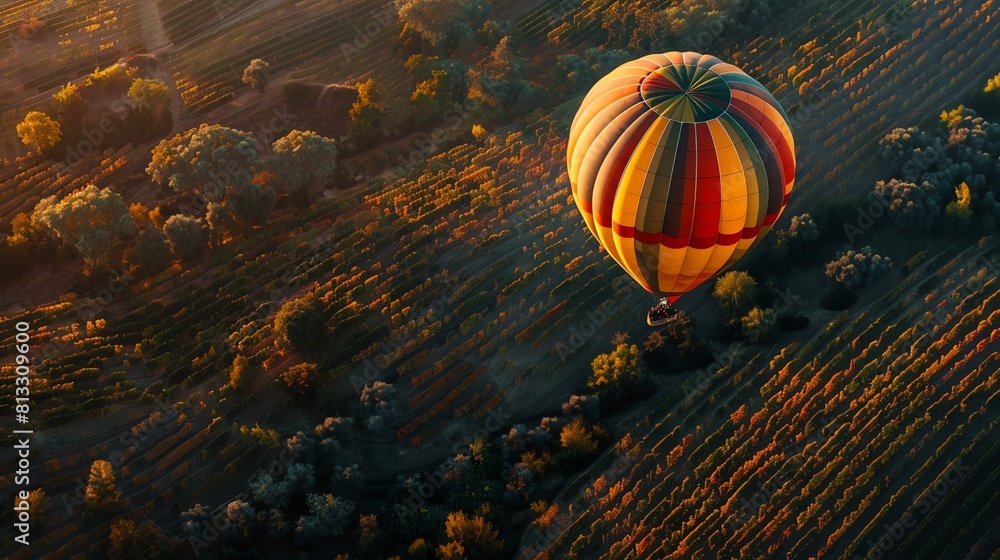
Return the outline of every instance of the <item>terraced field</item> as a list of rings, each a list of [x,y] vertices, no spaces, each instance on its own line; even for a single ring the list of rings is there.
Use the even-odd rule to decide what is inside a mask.
[[[946,251],[917,266],[904,282],[866,308],[842,315],[806,344],[788,346],[772,359],[762,352],[709,371],[704,391],[678,391],[671,400],[640,416],[579,493],[558,502],[562,515],[547,536],[528,532],[521,558],[742,558],[865,557],[871,548],[889,558],[986,558],[997,549],[995,509],[1000,441],[996,433],[1000,348],[1000,294],[996,289],[1000,258],[995,241],[958,252]]]
[[[357,414],[360,387],[377,379],[394,383],[402,406],[383,434],[364,434],[337,459],[364,463],[366,481],[377,491],[406,474],[437,464],[492,411],[502,410],[515,422],[544,415],[584,385],[590,362],[617,330],[644,337],[642,309],[649,301],[599,249],[578,218],[564,169],[567,123],[577,100],[552,99],[551,109],[500,127],[479,142],[470,139],[471,117],[447,132],[460,139],[413,152],[416,159],[301,209],[279,208],[266,228],[217,248],[190,269],[177,265],[149,278],[131,278],[43,297],[34,286],[56,284],[54,266],[21,279],[0,322],[0,333],[22,319],[45,327],[35,335],[43,360],[33,392],[41,439],[39,482],[51,499],[44,535],[29,552],[59,558],[100,552],[109,526],[80,520],[76,496],[93,460],[114,457],[119,485],[139,513],[179,537],[179,512],[202,502],[218,513],[273,456],[247,448],[230,427],[258,423],[288,436],[328,416]],[[552,533],[524,535],[522,558],[542,557],[677,558],[861,556],[907,513],[916,520],[893,544],[889,556],[907,559],[918,553],[976,557],[994,549],[996,495],[973,490],[996,483],[996,379],[1000,314],[996,292],[996,247],[993,241],[910,263],[905,282],[870,306],[839,317],[807,343],[733,363],[707,377],[674,376],[659,383],[671,398],[618,427],[627,434],[594,468],[562,492]],[[764,79],[792,113],[803,173],[789,214],[811,211],[844,193],[866,191],[884,174],[873,144],[893,126],[908,126],[958,103],[967,84],[980,85],[1000,40],[993,2],[938,3],[814,0],[793,9],[753,39],[715,51]],[[44,100],[78,67],[85,74],[158,36],[152,6],[170,44],[159,49],[177,82],[176,123],[193,123],[237,111],[231,102],[248,93],[238,77],[249,58],[267,58],[275,75],[332,83],[374,74],[393,99],[407,99],[413,85],[394,46],[400,27],[384,0],[328,5],[322,2],[250,2],[185,35],[184,27],[209,13],[199,4],[100,2],[101,21],[69,17],[54,27],[69,34],[99,23],[85,43],[96,55],[52,54],[49,65],[7,71],[17,114]],[[48,195],[64,195],[88,183],[122,186],[127,201],[149,200],[155,193],[141,172],[145,148],[96,153],[69,171],[24,157],[0,169],[0,211],[4,224]],[[280,304],[304,294],[317,298],[331,330],[322,348],[304,355],[275,350],[273,321]],[[302,416],[278,376],[299,361],[316,361],[326,384]],[[247,392],[222,388],[237,353],[260,362],[262,370]],[[552,23],[527,6],[509,5],[529,35],[543,36]],[[680,302],[694,315],[709,299],[704,288]],[[919,497],[943,481],[948,490],[926,511]],[[926,528],[960,536],[948,550]],[[13,390],[12,372],[4,365],[0,392]],[[4,41],[5,65],[22,60]],[[578,37],[564,48],[588,46],[595,37]],[[5,4],[4,21],[21,15]],[[602,327],[587,331],[598,310]],[[29,558],[4,547],[5,557]],[[572,18],[578,2],[560,11]]]

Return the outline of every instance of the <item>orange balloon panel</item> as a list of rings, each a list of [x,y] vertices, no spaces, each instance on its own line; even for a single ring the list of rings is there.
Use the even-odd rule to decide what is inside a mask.
[[[795,163],[794,143],[785,111],[762,85],[734,66],[711,56],[690,52],[650,55],[622,65],[600,80],[585,97],[571,126],[568,148],[568,168],[574,199],[592,233],[609,253],[643,288],[660,296],[676,298],[732,266],[768,232],[783,210],[794,185]]]

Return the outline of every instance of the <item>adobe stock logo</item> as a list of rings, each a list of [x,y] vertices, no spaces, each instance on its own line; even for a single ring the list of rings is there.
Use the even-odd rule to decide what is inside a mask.
[[[868,548],[866,553],[863,557],[856,554],[852,555],[852,560],[879,560],[900,543],[910,529],[916,526],[943,498],[972,468],[961,464],[961,458],[938,479],[934,485],[926,489],[900,519],[891,525],[883,524],[884,533],[876,539],[868,539],[865,544]]]

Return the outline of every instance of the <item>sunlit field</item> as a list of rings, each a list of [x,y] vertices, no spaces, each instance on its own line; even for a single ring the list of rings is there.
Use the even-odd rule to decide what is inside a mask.
[[[1000,10],[994,2],[633,0],[561,1],[416,0],[331,2],[320,0],[53,0],[2,3],[0,12],[0,392],[9,404],[4,430],[5,558],[625,559],[1000,559],[998,456],[1000,141]],[[665,325],[650,327],[646,313],[659,299],[618,263],[639,241],[610,249],[582,209],[579,172],[573,170],[571,129],[592,86],[624,63],[668,51],[707,53],[747,73],[780,107],[767,114],[794,135],[794,165],[776,221],[741,259],[679,296]],[[627,184],[626,160],[601,170]]]

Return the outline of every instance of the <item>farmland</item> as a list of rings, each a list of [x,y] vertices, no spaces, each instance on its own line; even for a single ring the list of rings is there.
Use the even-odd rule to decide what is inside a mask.
[[[514,37],[526,91],[503,112],[467,100],[425,122],[415,119],[410,93],[446,55],[474,79],[501,44],[476,29],[476,41],[437,51],[407,34],[392,2],[258,1],[240,2],[98,0],[3,4],[0,223],[5,240],[37,234],[28,217],[45,197],[64,198],[91,184],[112,189],[137,210],[139,228],[184,212],[208,222],[211,211],[191,193],[153,182],[147,170],[158,142],[204,123],[246,130],[271,158],[273,140],[308,126],[338,142],[338,173],[310,188],[304,204],[283,191],[263,222],[215,233],[204,253],[146,272],[129,251],[133,238],[103,251],[110,265],[96,271],[67,244],[45,236],[11,259],[0,282],[0,348],[13,348],[15,323],[30,323],[36,372],[31,388],[37,485],[48,499],[31,547],[0,546],[7,558],[102,558],[121,520],[149,521],[170,540],[169,557],[232,557],[259,548],[270,558],[337,553],[351,558],[412,557],[416,541],[446,546],[445,516],[460,510],[497,528],[503,558],[754,558],[863,557],[890,532],[892,558],[995,558],[997,377],[1000,342],[997,241],[989,230],[904,232],[877,218],[859,236],[896,264],[887,279],[856,290],[857,302],[833,311],[823,265],[855,239],[846,233],[876,182],[896,171],[880,154],[879,141],[895,127],[937,126],[938,114],[967,102],[995,72],[1000,33],[995,2],[775,2],[775,19],[688,30],[683,47],[712,52],[759,78],[788,110],[798,149],[797,190],[777,229],[788,230],[789,216],[811,213],[821,222],[821,239],[800,255],[781,260],[771,239],[738,266],[756,275],[766,295],[789,293],[807,326],[758,345],[734,335],[707,284],[679,301],[707,355],[697,364],[675,352],[651,366],[645,397],[602,409],[598,418],[566,410],[572,396],[586,395],[594,357],[648,336],[644,315],[652,297],[633,283],[588,233],[572,198],[565,162],[568,126],[584,92],[560,74],[559,56],[616,48],[589,2],[495,3],[491,12]],[[167,136],[94,145],[70,166],[21,144],[14,126],[31,110],[45,110],[67,81],[86,82],[119,62],[128,76],[164,80],[172,129]],[[350,502],[349,530],[304,545],[292,527],[312,515],[307,495]],[[385,113],[368,147],[348,131],[365,80],[377,84]],[[96,515],[85,494],[95,461],[111,462],[121,506],[112,515]],[[298,304],[319,318],[315,344],[291,344],[279,318]],[[474,466],[444,470],[443,482],[415,509],[404,498],[457,454]],[[267,60],[271,84],[254,92],[240,77],[252,59]],[[371,553],[359,535],[365,516],[374,516],[386,549]],[[568,425],[585,426],[594,452],[571,452]],[[268,478],[288,496],[276,500],[258,482],[279,462],[283,473],[314,472]],[[43,16],[45,35],[16,38],[15,23]],[[14,393],[14,367],[3,357],[0,392]],[[211,533],[199,512],[243,530]],[[424,71],[408,69],[418,52],[430,61]],[[234,514],[236,502],[256,510],[256,516]],[[295,88],[321,92],[303,103]],[[364,482],[344,482],[356,466]]]

